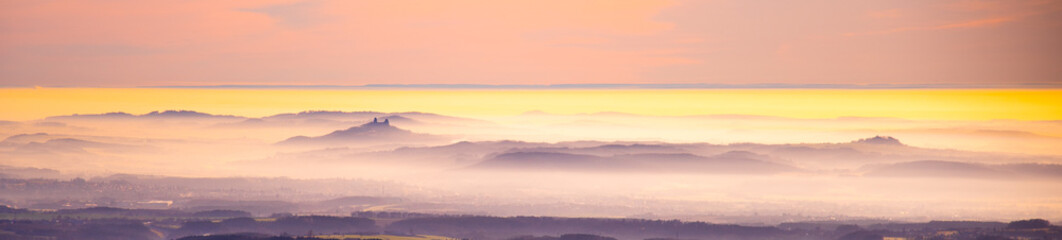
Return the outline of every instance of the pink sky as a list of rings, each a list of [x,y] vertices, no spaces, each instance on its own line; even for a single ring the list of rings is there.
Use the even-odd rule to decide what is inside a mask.
[[[326,85],[399,84],[579,84],[583,83],[836,84],[979,84],[1062,83],[1062,1],[1021,0],[1009,1],[624,1],[156,1],[131,0],[91,1],[0,1],[0,86],[89,86],[112,87],[233,84]]]

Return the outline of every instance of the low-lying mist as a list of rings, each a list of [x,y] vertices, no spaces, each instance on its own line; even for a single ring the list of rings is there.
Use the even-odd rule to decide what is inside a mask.
[[[337,112],[314,111],[257,118],[217,115],[186,111],[166,111],[140,115],[120,113],[60,116],[26,122],[3,122],[0,133],[0,178],[48,178],[65,180],[86,179],[96,187],[126,184],[139,187],[144,194],[112,198],[110,204],[151,201],[184,204],[196,199],[226,199],[234,201],[274,201],[304,204],[351,196],[382,197],[402,200],[363,206],[358,209],[514,216],[629,217],[747,223],[765,223],[843,217],[865,217],[904,220],[1010,220],[1036,217],[1062,219],[1062,161],[1057,146],[1062,146],[1062,125],[1056,122],[998,121],[927,121],[871,118],[797,119],[751,116],[656,117],[614,113],[567,115],[532,113],[517,116],[477,119],[423,113]],[[103,196],[0,192],[0,203],[26,206],[46,202],[78,201],[96,205]],[[262,184],[231,185],[227,188],[212,186],[225,181],[257,181]],[[276,187],[277,181],[293,181],[285,187]],[[308,208],[304,211],[334,211]]]

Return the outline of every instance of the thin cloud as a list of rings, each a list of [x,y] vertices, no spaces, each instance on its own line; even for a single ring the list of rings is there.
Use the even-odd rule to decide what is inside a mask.
[[[951,0],[936,2],[854,2],[778,3],[770,1],[632,1],[618,4],[613,1],[368,1],[278,0],[247,2],[186,1],[168,2],[116,1],[88,4],[77,1],[64,0],[6,5],[0,11],[0,86],[80,86],[115,87],[219,84],[280,85],[453,84],[624,84],[647,83],[761,84],[765,83],[808,84],[1010,84],[1020,82],[1050,82],[1058,75],[1055,31],[1062,5],[1060,1],[966,2]],[[902,33],[916,41],[866,37],[854,42],[852,36],[886,35]],[[1021,59],[1002,63],[993,59]],[[963,36],[938,32],[964,32]],[[956,46],[967,46],[956,54]]]
[[[993,18],[970,21],[952,24],[943,25],[935,27],[934,30],[952,29],[961,28],[973,28],[993,26],[1003,23],[1008,22],[1015,21],[1015,17],[999,17],[997,18]]]
[[[844,36],[852,37],[857,36],[864,36],[883,35],[907,32],[918,31],[946,30],[951,29],[976,28],[996,26],[997,25],[1009,22],[1016,21],[1016,17],[997,17],[993,18],[989,18],[948,24],[924,27],[904,27],[878,31],[860,32],[855,32],[845,33]]]

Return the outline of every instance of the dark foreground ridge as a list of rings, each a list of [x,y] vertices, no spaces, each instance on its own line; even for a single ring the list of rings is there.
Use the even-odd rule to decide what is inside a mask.
[[[171,239],[197,240],[334,239],[401,239],[405,240],[456,239],[569,240],[668,239],[722,239],[729,240],[746,239],[803,240],[838,239],[842,240],[885,239],[956,239],[965,240],[1008,239],[1062,239],[1062,229],[1041,218],[1009,222],[935,221],[925,223],[884,223],[859,225],[843,222],[798,222],[784,223],[777,226],[748,226],[667,220],[541,217],[503,217],[460,215],[442,215],[401,212],[355,212],[348,216],[299,216],[288,214],[253,217],[247,212],[227,210],[200,211],[127,209],[117,208],[91,208],[54,211],[38,211],[0,206],[0,239],[79,239],[83,240],[108,239],[152,240]]]

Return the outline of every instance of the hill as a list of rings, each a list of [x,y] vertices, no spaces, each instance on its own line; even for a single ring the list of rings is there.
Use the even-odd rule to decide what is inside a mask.
[[[472,167],[474,169],[545,170],[578,171],[627,171],[650,172],[736,174],[769,174],[785,172],[798,171],[795,167],[762,160],[767,157],[745,152],[731,152],[710,156],[703,156],[686,153],[653,153],[621,154],[610,156],[600,156],[553,152],[510,152],[491,157]]]
[[[448,138],[441,136],[426,134],[421,134],[402,129],[392,126],[388,120],[382,122],[374,118],[373,122],[366,123],[361,125],[342,130],[337,130],[325,135],[314,137],[300,136],[292,137],[277,143],[278,145],[313,146],[325,146],[332,147],[356,145],[377,145],[400,144],[416,144],[439,143],[447,141]]]

